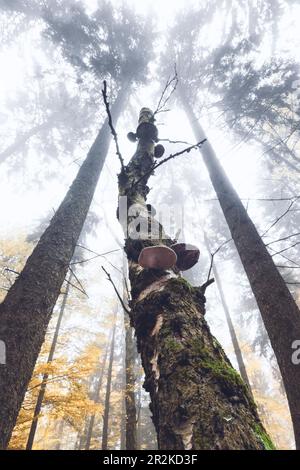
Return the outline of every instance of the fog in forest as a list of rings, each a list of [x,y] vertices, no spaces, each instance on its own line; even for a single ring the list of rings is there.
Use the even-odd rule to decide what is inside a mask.
[[[166,1],[150,0],[0,0],[0,302],[0,340],[6,348],[6,360],[0,361],[1,387],[1,448],[18,449],[252,449],[293,449],[300,447],[300,374],[299,260],[300,86],[299,65],[300,59],[299,0],[196,0]],[[130,203],[147,203],[145,221],[159,220],[166,235],[148,241],[128,239],[120,221],[119,196],[125,196]],[[178,257],[175,265],[150,265],[144,250],[162,247]],[[205,399],[214,416],[202,409]],[[183,255],[186,266],[178,266]]]

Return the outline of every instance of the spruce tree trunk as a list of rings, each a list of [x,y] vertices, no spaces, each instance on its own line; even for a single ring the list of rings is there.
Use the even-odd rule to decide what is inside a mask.
[[[127,196],[127,207],[139,203],[141,213],[139,217],[140,227],[147,227],[145,232],[141,229],[140,240],[130,236],[132,224],[137,222],[134,216],[124,215],[123,207],[124,201],[119,200],[119,219],[123,227],[126,239],[125,248],[129,265],[129,276],[131,284],[131,321],[134,326],[145,375],[144,387],[150,393],[153,421],[157,432],[159,449],[261,449],[273,447],[260,421],[249,390],[230,363],[220,345],[211,334],[204,317],[205,311],[205,298],[200,288],[193,287],[174,270],[143,269],[138,263],[138,257],[143,247],[161,244],[170,245],[174,242],[164,235],[162,226],[162,241],[147,237],[148,227],[156,219],[146,209],[146,197],[149,191],[147,183],[154,160],[154,145],[155,127],[149,119],[148,125],[139,126],[139,139],[136,152],[129,163],[119,175],[119,196]],[[146,113],[141,113],[140,120],[144,117]]]
[[[95,389],[93,396],[93,400],[97,403],[101,402],[100,401],[100,393],[103,381],[108,354],[109,349],[107,345],[104,357],[101,366],[100,370],[99,370]],[[89,450],[93,433],[94,424],[95,420],[95,414],[94,414],[88,419],[86,437],[85,450]]]
[[[108,438],[109,422],[110,400],[111,390],[112,374],[114,354],[115,344],[116,322],[116,316],[115,314],[114,323],[111,344],[110,352],[108,369],[107,374],[107,379],[105,399],[104,415],[103,419],[102,438],[102,450],[107,450],[108,446]]]
[[[0,339],[6,344],[7,361],[6,365],[0,367],[0,399],[1,403],[0,416],[0,448],[6,448],[14,426],[43,341],[50,318],[64,279],[92,200],[94,193],[108,150],[111,135],[107,120],[106,120],[70,188],[47,229],[41,237],[18,278],[7,294],[0,307]],[[122,108],[126,93],[126,87],[121,90],[111,110],[115,122]]]
[[[300,450],[300,366],[292,363],[292,343],[300,338],[300,312],[290,292],[271,257],[241,201],[220,164],[210,143],[206,141],[202,147],[201,152],[211,180],[241,260],[257,303],[281,372],[288,399],[294,430],[296,446]],[[197,140],[204,139],[204,132],[187,99],[181,87],[180,92],[181,100]]]
[[[213,264],[213,273],[216,284],[219,294],[222,305],[224,311],[227,324],[235,354],[241,376],[244,381],[248,386],[252,394],[250,383],[248,376],[239,343],[232,320],[230,314],[223,290],[222,284],[215,262]],[[204,233],[204,239],[207,250],[209,254],[211,253],[208,239],[206,233]]]
[[[38,396],[34,412],[34,414],[29,434],[26,446],[26,450],[31,450],[32,448],[36,431],[39,417],[41,410],[45,394],[48,379],[48,375],[46,372],[43,376],[40,390]],[[53,360],[56,347],[61,324],[65,309],[69,293],[70,283],[73,277],[72,273],[70,273],[67,284],[60,310],[56,325],[55,331],[47,361],[47,365]]]

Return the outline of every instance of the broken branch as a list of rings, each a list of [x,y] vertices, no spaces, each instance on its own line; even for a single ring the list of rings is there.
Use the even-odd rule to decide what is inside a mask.
[[[120,151],[117,134],[113,125],[112,118],[107,97],[107,84],[105,79],[103,82],[103,88],[102,92],[103,100],[105,105],[108,118],[108,121],[115,144],[116,148],[116,153],[119,159],[121,166],[122,170],[124,170],[124,160]]]

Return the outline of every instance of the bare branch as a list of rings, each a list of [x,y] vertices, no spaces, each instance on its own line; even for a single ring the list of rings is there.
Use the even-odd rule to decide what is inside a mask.
[[[295,266],[300,267],[300,263],[299,265],[297,262],[286,256],[281,253],[279,253],[279,256],[295,265]],[[273,254],[275,255],[271,255],[271,256],[275,256],[276,253],[277,255],[278,254],[275,249],[271,248],[273,247],[269,247],[267,248],[275,253]]]
[[[221,250],[223,246],[224,246],[231,241],[232,241],[232,238],[229,239],[225,241],[220,245],[219,246],[212,254],[211,252],[211,261],[208,273],[207,280],[206,282],[208,282],[210,278],[211,272],[213,268],[213,264],[215,255]]]
[[[7,271],[15,274],[19,276],[20,274],[20,273],[16,271],[6,267],[4,270],[5,271]]]
[[[79,285],[81,289],[81,293],[82,291],[88,298],[88,295],[85,290],[81,282],[78,277],[69,265],[69,269],[71,273]]]
[[[102,253],[101,254],[94,252],[91,250],[80,245],[76,245],[76,246],[86,250],[95,254],[93,257],[70,263],[70,265],[73,265],[82,264],[86,262],[90,261],[99,257],[102,257],[106,259],[105,256],[112,253],[119,251],[121,250],[119,249],[117,249]]]
[[[240,198],[240,200],[245,201],[258,201],[269,202],[273,202],[290,201],[296,198],[300,198],[300,196],[291,196],[293,197],[277,198]],[[205,202],[218,201],[220,200],[217,198],[211,198],[209,199],[205,199]]]
[[[87,293],[83,290],[82,290],[77,286],[72,283],[67,279],[65,279],[65,282],[71,286],[76,289],[80,292],[88,297]]]
[[[215,280],[216,279],[213,278],[209,279],[202,285],[200,287],[201,292],[204,294],[208,286],[209,287],[213,282],[214,284]]]
[[[175,91],[177,87],[178,83],[178,76],[176,68],[176,63],[174,66],[174,75],[173,77],[168,79],[164,88],[162,92],[156,109],[154,113],[154,116],[160,113],[169,111],[169,109],[165,109],[166,105]]]
[[[189,146],[193,145],[190,143],[185,141],[177,140],[172,140],[165,138],[159,138],[159,141],[163,141],[168,142],[174,144],[184,144]]]
[[[274,265],[278,268],[282,268],[293,269],[300,269],[300,266],[296,266],[282,265]]]
[[[116,252],[121,250],[122,249],[117,249],[106,252],[107,253],[100,254],[88,248],[83,246],[84,245],[77,244],[76,246],[86,250],[87,251],[96,255],[96,256],[91,258],[85,261],[88,261],[97,257],[102,257],[116,270],[121,273],[123,272],[112,263],[108,260],[107,260],[105,255]],[[74,264],[76,264],[75,262]]]
[[[277,218],[268,228],[268,229],[265,230],[261,236],[262,237],[264,237],[269,231],[272,228],[289,212],[294,204],[294,203],[298,201],[300,196],[297,196],[292,199],[287,209],[278,217]]]
[[[111,283],[118,298],[124,310],[130,315],[130,312],[125,305],[123,300],[118,291],[110,275],[102,265],[102,270],[104,271],[107,276],[108,281]]]
[[[124,160],[120,151],[117,134],[113,125],[112,118],[107,97],[107,84],[105,79],[103,82],[103,88],[102,92],[103,100],[105,105],[108,118],[109,125],[115,143],[116,149],[116,153],[119,159],[121,166],[122,170],[124,170]]]
[[[156,169],[165,163],[172,159],[185,153],[189,153],[191,150],[196,149],[202,147],[200,146],[208,140],[206,138],[196,144],[187,147],[180,151],[175,153],[176,154],[171,154],[167,157],[159,162],[159,163],[155,164],[151,167],[149,171],[148,171],[140,178],[134,183],[133,188],[135,188],[142,180],[148,176]]]
[[[266,246],[268,246],[272,244],[277,243],[281,241],[284,241],[293,237],[298,236],[300,235],[300,232],[297,233],[293,234],[292,234],[288,236],[280,238],[276,240],[270,242],[265,245]]]
[[[275,254],[271,255],[272,257],[276,255],[278,255],[290,249],[291,249],[300,244],[300,241],[297,242],[290,246],[274,253]]]

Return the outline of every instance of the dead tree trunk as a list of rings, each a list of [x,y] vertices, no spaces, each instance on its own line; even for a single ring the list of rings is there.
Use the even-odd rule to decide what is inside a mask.
[[[108,446],[108,442],[109,420],[110,402],[111,388],[112,376],[113,364],[115,344],[116,322],[116,316],[115,314],[114,323],[110,351],[109,362],[107,374],[107,379],[105,399],[104,414],[103,420],[102,437],[102,450],[107,450]]]
[[[38,421],[42,406],[46,390],[47,383],[49,375],[46,372],[43,376],[40,390],[38,396],[34,412],[34,414],[26,446],[26,450],[31,450],[33,445],[35,435],[37,427]],[[60,310],[56,325],[55,332],[53,337],[51,346],[47,361],[47,365],[53,360],[58,338],[59,333],[67,301],[69,293],[70,283],[73,277],[72,273],[70,273],[66,287],[65,293],[63,295],[63,299]]]
[[[125,250],[128,259],[131,288],[130,317],[136,333],[138,346],[146,376],[144,386],[150,394],[153,419],[158,438],[159,449],[262,449],[270,447],[271,443],[258,417],[255,405],[247,387],[231,365],[220,345],[212,335],[204,318],[204,308],[205,298],[201,288],[193,287],[183,280],[175,269],[144,269],[138,262],[139,254],[144,247],[162,244],[169,246],[174,242],[164,235],[163,229],[160,225],[161,237],[149,237],[148,226],[158,226],[152,213],[146,205],[146,197],[149,191],[147,184],[148,178],[153,171],[154,155],[154,144],[157,134],[157,130],[153,123],[153,115],[150,110],[143,109],[140,116],[140,121],[137,132],[138,138],[137,150],[129,163],[119,175],[119,204],[118,215],[126,236]],[[124,209],[125,201],[129,209],[134,203],[138,216],[129,215]],[[140,237],[133,236],[134,226],[140,227]]]
[[[7,294],[5,299],[0,306],[0,338],[6,345],[7,364],[0,367],[0,400],[2,404],[0,411],[0,448],[6,448],[14,426],[43,341],[50,318],[64,279],[92,200],[97,183],[103,166],[110,142],[110,129],[106,120],[62,203],[55,214],[49,226],[45,231],[16,281]],[[113,116],[116,120],[121,110],[126,94],[126,89],[122,89],[112,108]]]
[[[206,141],[201,150],[204,161],[230,231],[256,300],[281,372],[288,399],[295,435],[296,445],[300,450],[300,367],[292,362],[293,343],[300,338],[300,312],[292,296],[248,214],[222,167],[210,143]],[[187,99],[181,87],[180,92],[181,102],[186,112],[196,138],[200,140],[204,138],[204,132]]]
[[[221,281],[215,262],[213,264],[213,273],[222,305],[224,312],[230,335],[235,354],[239,369],[239,371],[244,381],[248,386],[251,392],[251,387],[242,354],[239,343],[231,317],[227,303],[225,297]],[[208,239],[205,232],[204,235],[204,239],[207,250],[209,254],[211,253]]]

